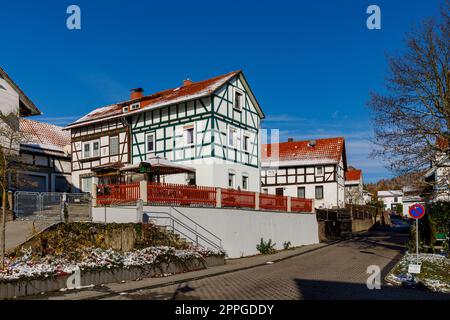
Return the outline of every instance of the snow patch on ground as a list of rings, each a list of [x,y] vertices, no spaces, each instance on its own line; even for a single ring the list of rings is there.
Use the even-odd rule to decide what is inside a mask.
[[[0,282],[29,278],[46,278],[52,276],[65,275],[69,275],[79,268],[82,270],[91,270],[121,268],[125,268],[153,265],[173,260],[182,260],[186,261],[194,259],[201,259],[211,256],[220,256],[224,255],[224,251],[196,248],[180,250],[170,247],[160,246],[158,247],[148,247],[143,249],[126,252],[121,252],[110,249],[92,248],[85,248],[80,251],[80,258],[76,261],[70,261],[62,256],[57,256],[49,255],[42,257],[36,257],[32,255],[31,249],[23,249],[20,256],[6,259],[6,268],[0,271]]]

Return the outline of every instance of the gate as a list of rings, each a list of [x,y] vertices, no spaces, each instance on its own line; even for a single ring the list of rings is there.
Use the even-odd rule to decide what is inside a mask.
[[[76,194],[65,194],[65,199],[64,203],[65,203],[67,209],[68,219],[69,222],[82,221],[91,221],[92,217],[92,196],[88,193],[78,193]]]
[[[53,221],[57,222],[64,221],[64,214],[67,213],[67,217],[69,222],[80,221],[91,221],[91,198],[90,194],[72,194],[49,192],[45,192],[41,193],[37,192],[31,192],[17,191],[14,195],[14,212],[17,219],[24,220],[38,220]]]

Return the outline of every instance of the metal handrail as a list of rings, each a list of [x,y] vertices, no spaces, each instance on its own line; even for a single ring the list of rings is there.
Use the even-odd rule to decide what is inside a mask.
[[[190,218],[174,207],[171,207],[171,210],[174,210],[185,218],[187,219],[203,230],[210,234],[210,235],[214,237],[221,242],[222,242],[222,239],[217,236],[209,231],[199,224]]]
[[[218,245],[189,227],[180,221],[175,218],[171,216],[153,216],[153,218],[160,219],[169,219],[172,223],[171,227],[173,232],[177,231],[179,233],[184,237],[185,237],[193,242],[198,246],[199,246],[199,239],[200,239],[217,249],[222,249],[221,245]],[[177,223],[195,235],[196,239],[194,240],[192,237],[185,233],[175,227],[175,223]]]
[[[203,230],[207,232],[218,240],[219,240],[219,245],[217,244],[213,241],[197,231],[195,228],[195,230],[180,220],[174,217],[170,212],[163,211],[143,212],[149,214],[149,217],[158,219],[159,218],[167,219],[168,218],[176,222],[186,229],[194,234],[198,237],[199,236],[200,238],[214,247],[220,249],[222,249],[222,240],[218,237],[200,225],[177,210],[175,210],[190,221],[194,223],[194,225],[199,227]],[[163,217],[151,215],[155,213],[158,214],[158,213],[165,214],[169,217]],[[182,233],[184,236],[188,237],[186,234]]]

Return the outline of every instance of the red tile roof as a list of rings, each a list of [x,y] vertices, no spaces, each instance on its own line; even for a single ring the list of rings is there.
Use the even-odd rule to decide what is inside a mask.
[[[262,145],[262,161],[266,161],[277,160],[275,159],[270,159],[273,150],[278,146],[279,150],[279,161],[292,161],[301,162],[305,164],[314,163],[338,163],[345,152],[344,144],[345,144],[344,138],[340,137],[335,138],[329,138],[313,140],[316,142],[315,146],[309,146],[311,140],[303,141],[284,142],[275,144],[268,144]]]
[[[20,130],[23,134],[23,140],[22,145],[33,148],[44,149],[63,152],[64,147],[70,144],[70,132],[63,130],[63,128],[58,126],[46,123],[20,118]]]
[[[362,175],[362,170],[354,169],[355,170],[350,170],[345,173],[345,180],[348,181],[358,181],[361,179]]]
[[[81,124],[83,125],[110,117],[119,116],[123,114],[122,108],[127,105],[139,102],[141,103],[141,109],[134,111],[130,111],[126,114],[131,114],[139,112],[143,109],[148,109],[181,102],[210,95],[235,76],[242,72],[239,70],[223,75],[186,85],[166,90],[136,99],[126,101],[96,109],[68,126],[67,128],[76,127]]]

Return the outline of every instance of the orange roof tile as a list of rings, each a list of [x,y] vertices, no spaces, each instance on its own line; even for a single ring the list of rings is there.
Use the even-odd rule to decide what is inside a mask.
[[[277,146],[279,150],[279,161],[290,161],[301,162],[305,164],[314,163],[335,163],[339,162],[345,151],[344,143],[345,144],[344,138],[340,137],[335,138],[315,139],[315,146],[309,146],[310,140],[304,141],[285,142],[274,144],[268,144],[262,145],[262,161],[272,161],[277,159],[271,159],[272,154],[272,150],[276,150]]]
[[[22,145],[29,147],[63,152],[63,148],[68,145],[70,145],[70,134],[68,131],[64,131],[62,127],[46,123],[31,120],[23,118],[19,119],[20,130],[23,134],[23,140]]]
[[[91,112],[68,126],[67,128],[76,127],[81,124],[83,125],[112,117],[119,116],[123,114],[122,108],[127,105],[139,102],[141,103],[141,109],[134,111],[130,111],[126,114],[134,114],[148,109],[181,102],[201,97],[210,95],[228,81],[241,72],[240,70],[223,75],[197,82],[166,90],[133,100],[129,100],[115,104],[95,109]]]
[[[354,169],[355,170],[350,170],[345,173],[345,180],[348,181],[358,181],[361,179],[362,175],[362,170]]]

